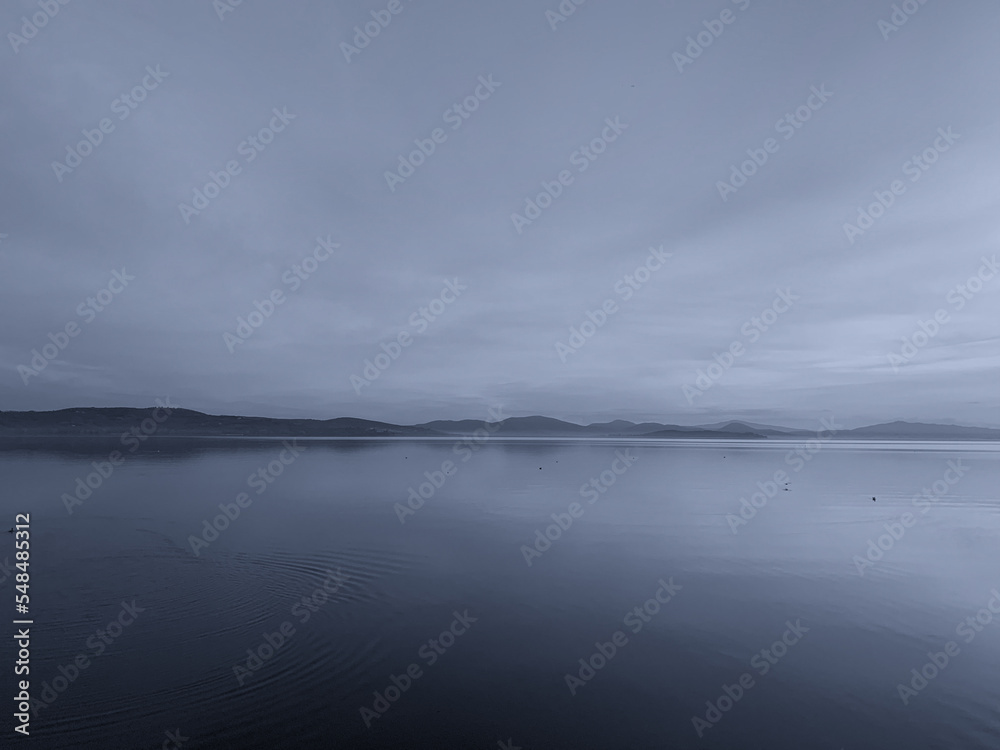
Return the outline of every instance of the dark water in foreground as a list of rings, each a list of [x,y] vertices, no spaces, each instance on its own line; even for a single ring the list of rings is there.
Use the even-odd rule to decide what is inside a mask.
[[[116,446],[93,441],[35,447],[0,445],[4,530],[30,511],[31,693],[54,701],[32,719],[30,741],[16,737],[9,698],[0,745],[37,748],[159,748],[178,729],[185,748],[757,748],[766,749],[1000,748],[1000,565],[1000,444],[826,444],[798,458],[793,443],[493,441],[476,451],[453,451],[454,442],[299,441],[297,456],[273,441],[161,440],[133,453],[70,514],[61,498]],[[14,633],[14,534],[0,538],[0,608],[6,634]],[[195,555],[189,539],[220,513],[220,503],[239,516]],[[426,471],[441,485],[414,513],[400,516],[411,486],[418,493]],[[14,695],[15,646],[8,634],[0,658],[8,698]],[[742,523],[740,497],[750,501],[759,481],[772,496]],[[435,475],[449,459],[458,473]],[[600,490],[579,490],[593,477]],[[615,451],[639,459],[628,466]],[[89,660],[74,675],[78,654]]]

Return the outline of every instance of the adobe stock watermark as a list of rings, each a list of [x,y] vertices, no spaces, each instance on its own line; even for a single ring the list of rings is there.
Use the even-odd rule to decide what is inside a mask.
[[[55,160],[51,164],[58,182],[62,183],[65,176],[71,173],[104,142],[105,136],[115,131],[116,124],[108,117],[101,119],[91,131],[85,128],[81,131],[84,138],[74,146],[67,144],[65,162]],[[113,113],[118,115],[118,121],[125,121],[132,113],[170,74],[160,70],[160,65],[154,67],[146,66],[147,74],[130,91],[123,94],[111,102],[110,108]]]
[[[555,350],[561,361],[565,364],[569,356],[578,352],[607,322],[609,318],[620,310],[615,299],[608,297],[596,311],[586,311],[586,319],[577,326],[571,326],[569,330],[568,344],[558,340],[555,345]],[[651,247],[647,259],[631,273],[626,275],[615,283],[613,291],[620,296],[622,303],[630,300],[638,290],[652,278],[653,273],[659,270],[673,254],[664,252],[662,245],[658,248]]]
[[[30,40],[34,39],[42,28],[46,27],[51,20],[60,12],[62,6],[68,5],[71,0],[38,0],[37,5],[41,9],[30,16],[22,16],[22,24],[19,34],[12,32],[8,32],[8,39],[15,54],[19,53],[20,49],[28,44]]]
[[[569,169],[564,169],[557,174],[556,179],[540,183],[543,190],[533,198],[529,197],[525,199],[524,215],[516,212],[511,214],[510,218],[518,235],[522,234],[524,229],[542,216],[542,212],[551,206],[556,199],[563,195],[564,191],[573,184],[576,178]],[[577,173],[583,173],[605,152],[610,144],[616,141],[629,126],[620,122],[620,116],[606,118],[604,127],[599,136],[594,138],[587,144],[573,151],[569,156],[570,165],[577,167]]]
[[[363,706],[359,710],[366,727],[370,729],[375,720],[381,718],[402,695],[410,689],[415,681],[422,677],[424,673],[417,662],[413,662],[399,675],[391,674],[388,679],[389,685],[383,690],[373,692],[374,700],[371,707]],[[435,638],[430,639],[417,651],[417,656],[425,662],[427,667],[433,666],[456,642],[479,617],[470,616],[467,608],[461,613],[453,611],[453,621]]]
[[[876,539],[869,538],[865,556],[856,555],[851,559],[859,576],[864,577],[866,568],[872,568],[878,562],[904,538],[908,529],[914,527],[919,518],[910,512],[905,512],[895,521],[883,524],[883,529],[887,532]],[[912,496],[911,501],[914,508],[919,509],[921,515],[926,515],[937,502],[971,470],[970,466],[963,465],[961,458],[956,461],[949,460],[941,479],[936,480],[927,487],[922,487],[921,494]]]
[[[91,467],[95,470],[84,477],[77,477],[72,495],[68,493],[62,493],[61,499],[68,514],[72,515],[76,506],[81,506],[113,475],[117,468],[125,463],[127,456],[118,450],[112,450],[105,462],[92,462]],[[155,434],[161,425],[168,420],[173,411],[179,407],[169,403],[169,395],[165,400],[155,399],[156,406],[149,417],[120,435],[120,441],[123,447],[127,447],[130,453],[135,454],[143,443]]]
[[[172,731],[167,729],[164,733],[166,738],[161,745],[161,750],[182,750],[186,742],[190,741],[190,737],[183,736],[180,729],[178,728]]]
[[[213,7],[216,12],[217,16],[221,22],[225,22],[225,16],[229,13],[235,12],[238,7],[242,5],[243,0],[213,0]]]
[[[872,193],[876,200],[866,207],[858,206],[858,215],[855,223],[847,222],[843,223],[843,229],[850,244],[854,245],[858,237],[862,236],[895,205],[897,197],[905,193],[908,186],[901,180],[897,179],[890,183],[887,190],[876,190]],[[914,155],[902,165],[903,174],[910,178],[910,183],[915,183],[961,138],[960,134],[953,133],[951,126],[938,129],[938,135],[931,144],[919,154]]]
[[[911,700],[928,687],[931,682],[950,665],[952,659],[962,652],[957,641],[952,640],[946,643],[942,652],[928,652],[928,660],[922,667],[910,669],[911,678],[908,685],[901,683],[897,683],[897,692],[903,704],[908,705]],[[992,597],[984,607],[959,622],[955,629],[956,635],[964,640],[966,645],[971,644],[978,634],[998,620],[993,615],[1000,615],[1000,592],[995,587],[990,593]]]
[[[892,13],[887,21],[880,19],[877,23],[877,27],[885,41],[889,39],[891,34],[899,31],[901,27],[907,23],[913,15],[915,15],[929,0],[905,0],[901,3],[892,5]]]
[[[727,8],[721,12],[718,18],[703,21],[702,25],[706,28],[695,35],[687,37],[688,46],[684,49],[685,54],[674,51],[672,58],[678,69],[682,74],[686,66],[692,65],[697,58],[723,34],[727,26],[732,24],[737,20],[737,16],[732,10]],[[733,4],[737,5],[740,11],[746,11],[751,4],[751,0],[730,0]]]
[[[261,643],[246,650],[247,658],[233,667],[234,676],[240,688],[252,677],[284,647],[297,632],[294,624],[291,619],[285,619],[274,632],[265,632],[261,634]],[[309,621],[314,613],[318,612],[341,588],[349,579],[339,567],[337,571],[327,570],[327,575],[322,584],[307,595],[303,595],[291,608],[289,614],[298,620],[299,624],[303,625]]]
[[[738,515],[731,513],[726,515],[726,519],[734,535],[756,517],[759,511],[782,490],[782,485],[788,483],[789,475],[783,470],[776,470],[770,479],[756,482],[758,491],[753,493],[748,500],[744,497],[739,497],[740,508]],[[824,417],[821,421],[822,428],[815,433],[816,437],[810,439],[803,444],[788,452],[785,457],[785,462],[796,473],[800,472],[822,448],[824,444],[829,443],[844,426],[836,424],[834,418]]]
[[[734,339],[728,348],[714,355],[714,361],[703,370],[699,368],[696,372],[693,385],[685,383],[681,388],[689,406],[694,404],[694,399],[708,391],[729,370],[736,364],[737,359],[745,354],[747,349],[740,339]],[[749,344],[754,344],[778,321],[779,317],[788,311],[800,297],[792,292],[790,288],[776,290],[776,296],[769,307],[765,308],[759,315],[751,318],[740,327],[741,334],[749,340]]]
[[[71,340],[79,335],[83,329],[76,321],[70,321],[61,329],[54,333],[48,333],[49,342],[38,349],[34,349],[30,352],[31,358],[28,365],[19,365],[17,369],[26,387],[31,377],[36,377],[69,346]],[[83,318],[85,325],[93,322],[98,314],[111,304],[117,295],[123,292],[130,282],[136,279],[123,268],[119,271],[111,270],[111,277],[105,287],[101,289],[92,297],[88,297],[76,307],[76,314]]]
[[[437,146],[446,142],[448,135],[443,128],[439,127],[432,130],[428,138],[414,140],[415,149],[407,155],[398,154],[398,167],[393,171],[385,171],[384,176],[391,193],[396,191],[396,186],[405,183],[437,150]],[[480,104],[488,100],[502,83],[493,80],[492,74],[478,77],[478,84],[470,95],[449,107],[443,114],[444,123],[451,125],[452,132],[458,130],[471,115],[478,110]]]
[[[235,332],[231,333],[227,331],[223,333],[223,341],[231,355],[235,352],[236,347],[244,343],[275,313],[276,309],[286,301],[285,290],[281,287],[275,287],[262,301],[254,300],[254,309],[244,317],[237,317]],[[327,260],[340,245],[332,242],[330,235],[326,239],[317,236],[314,251],[286,270],[281,277],[283,283],[287,286],[290,293],[294,293],[318,270],[321,263]]]
[[[760,148],[748,148],[746,152],[750,158],[742,162],[739,166],[732,164],[730,178],[725,181],[717,181],[716,187],[723,202],[727,202],[730,194],[738,192],[769,160],[771,155],[777,154],[782,144],[774,138],[767,138]],[[819,111],[834,94],[827,90],[825,83],[818,88],[812,85],[811,92],[805,102],[776,122],[775,129],[778,134],[783,136],[783,140],[787,141],[794,137],[802,126],[810,120],[814,112]]]
[[[554,522],[543,529],[536,529],[534,542],[531,546],[523,544],[520,550],[528,567],[532,566],[534,558],[539,558],[579,519],[584,515],[586,508],[577,502],[571,502],[564,513],[554,513],[550,515]],[[580,487],[579,494],[592,505],[615,484],[619,476],[623,475],[639,458],[628,454],[630,448],[626,448],[624,453],[620,450],[615,451],[615,457],[610,466],[597,477],[593,477]]]
[[[949,310],[940,307],[930,319],[918,321],[918,329],[908,336],[903,337],[899,353],[890,352],[887,356],[894,373],[899,373],[901,367],[912,361],[940,332],[943,326],[951,321]],[[953,306],[956,312],[962,310],[968,302],[984,288],[985,284],[994,278],[1000,268],[995,253],[991,259],[981,256],[982,263],[978,270],[964,282],[956,285],[947,293],[945,300]]]
[[[9,557],[5,557],[3,562],[0,566],[0,586],[1,586],[14,575],[14,568],[10,565]]]
[[[346,42],[340,42],[340,48],[348,64],[352,63],[352,57],[360,55],[362,50],[368,47],[379,34],[392,23],[394,16],[399,15],[405,8],[400,0],[390,0],[384,9],[370,11],[372,20],[366,22],[362,25],[354,26],[353,46]]]
[[[552,31],[557,31],[560,23],[565,23],[577,10],[581,6],[587,2],[587,0],[562,0],[555,10],[546,10],[545,17]]]
[[[572,697],[595,677],[598,672],[606,666],[629,641],[624,630],[616,630],[607,642],[595,641],[595,651],[591,656],[577,660],[580,665],[577,675],[566,673],[564,679]],[[628,627],[632,634],[637,634],[660,612],[661,608],[672,600],[683,587],[674,583],[673,576],[667,581],[659,579],[659,587],[651,598],[629,610],[623,618],[624,625]]]
[[[85,643],[86,648],[92,652],[90,656],[85,652],[79,653],[69,663],[58,666],[59,675],[42,683],[42,688],[37,697],[31,697],[30,701],[31,719],[37,719],[40,711],[51,706],[68,688],[92,662],[104,654],[115,641],[122,636],[124,630],[134,623],[138,614],[145,612],[146,608],[138,606],[135,599],[130,602],[122,601],[119,613],[103,627],[90,636]],[[23,718],[27,720],[26,713]]]
[[[413,344],[415,338],[405,329],[398,333],[394,341],[380,344],[382,351],[369,360],[365,358],[361,375],[353,374],[348,378],[357,395],[361,395],[363,388],[372,385],[401,355],[403,350]],[[467,290],[467,285],[460,283],[458,278],[445,280],[443,290],[425,306],[421,306],[410,315],[408,321],[418,334],[423,334],[433,322],[442,316],[449,306],[455,303],[463,291]]]
[[[228,161],[218,172],[209,171],[209,180],[201,187],[192,189],[192,199],[190,204],[182,202],[178,204],[178,209],[185,225],[189,225],[193,216],[199,216],[232,182],[232,178],[242,173],[243,167],[238,160],[233,159]],[[237,153],[244,158],[244,165],[252,163],[274,141],[277,134],[284,132],[297,115],[288,112],[287,107],[271,109],[273,114],[267,126],[262,127],[255,135],[249,136],[237,146]]]
[[[210,520],[204,520],[201,534],[189,534],[188,541],[195,556],[200,556],[202,550],[218,539],[220,534],[229,528],[231,524],[241,516],[242,512],[252,504],[253,500],[247,492],[239,492],[232,503],[220,503],[218,507],[222,512]],[[292,465],[306,448],[298,445],[298,440],[286,441],[281,442],[284,448],[275,460],[270,461],[266,466],[259,466],[256,472],[250,474],[247,478],[247,486],[255,490],[255,494],[259,496],[265,492],[284,471],[286,467]]]
[[[692,716],[693,727],[699,738],[703,737],[706,731],[717,725],[722,719],[756,684],[753,675],[749,672],[745,672],[731,685],[723,683],[722,693],[717,699],[706,701],[706,711],[704,716]],[[797,619],[794,625],[790,620],[786,621],[786,629],[779,639],[766,648],[755,654],[750,660],[750,665],[762,677],[766,675],[811,628],[801,625],[801,619]]]
[[[415,489],[412,484],[407,488],[409,492],[405,504],[397,502],[393,508],[400,523],[404,525],[407,518],[414,515],[443,487],[447,480],[458,473],[458,465],[449,459],[441,463],[440,468],[424,472],[423,476],[427,481],[420,483]],[[484,427],[477,429],[471,436],[463,438],[454,444],[452,452],[461,457],[463,463],[469,461],[476,451],[498,431],[504,418],[501,412],[501,407],[491,407],[488,411],[489,421],[484,423]]]

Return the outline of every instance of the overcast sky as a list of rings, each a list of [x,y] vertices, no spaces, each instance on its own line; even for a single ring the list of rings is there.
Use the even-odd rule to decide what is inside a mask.
[[[0,166],[0,406],[5,410],[152,404],[157,397],[206,412],[329,418],[347,415],[401,422],[485,416],[492,405],[511,415],[539,413],[584,423],[618,417],[703,424],[730,417],[807,426],[830,414],[851,425],[899,418],[1000,426],[996,379],[1000,361],[1000,275],[989,268],[1000,249],[998,6],[988,0],[909,0],[905,10],[872,1],[571,2],[511,0],[502,3],[246,1],[51,3],[12,0],[0,9],[0,124],[4,153]]]

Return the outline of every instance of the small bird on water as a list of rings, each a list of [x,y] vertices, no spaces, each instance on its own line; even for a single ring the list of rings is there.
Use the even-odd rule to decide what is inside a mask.
[[[873,499],[873,502],[876,502],[876,499],[873,495],[872,501]]]

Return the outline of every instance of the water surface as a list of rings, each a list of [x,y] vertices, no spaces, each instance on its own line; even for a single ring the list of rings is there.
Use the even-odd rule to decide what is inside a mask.
[[[524,748],[1000,748],[1000,628],[988,608],[1000,583],[1000,444],[822,443],[728,441],[498,440],[456,451],[454,440],[298,440],[292,453],[277,440],[158,440],[143,444],[79,505],[61,500],[118,446],[98,440],[0,445],[4,519],[31,512],[32,693],[37,697],[81,653],[91,660],[31,724],[34,748],[158,748],[178,728],[187,748],[422,747],[497,748],[500,741]],[[905,703],[898,690],[952,640],[958,651]],[[221,512],[240,513],[205,545],[191,543]],[[114,638],[96,636],[120,615],[124,603],[139,610]],[[611,657],[592,673],[580,665],[600,650]],[[279,647],[249,670],[247,649],[266,655],[268,640]],[[7,537],[0,558],[14,562],[13,538]],[[9,602],[16,582],[8,575],[0,585]]]

